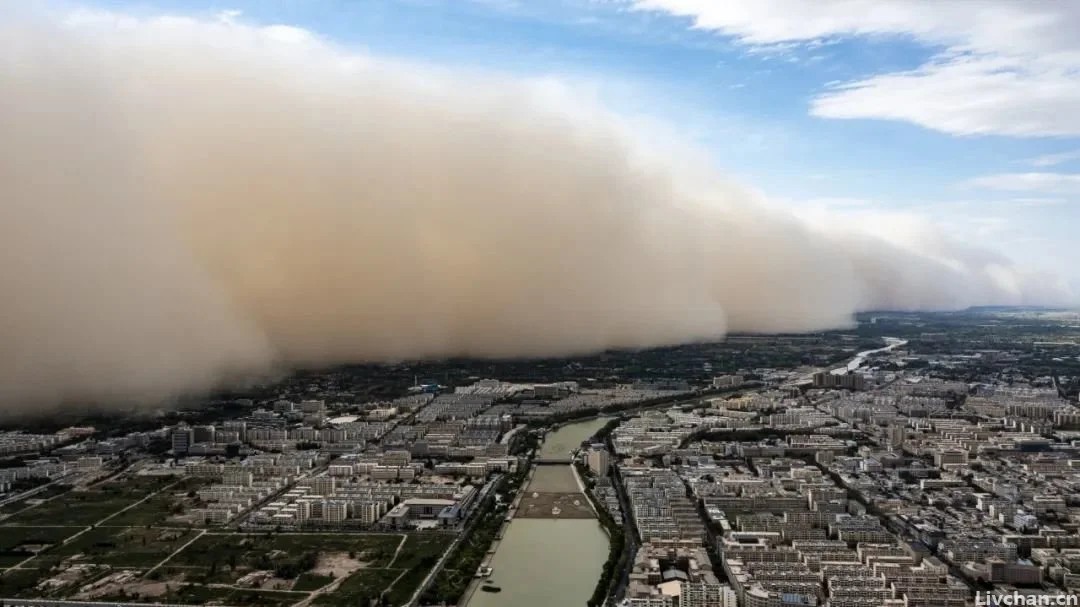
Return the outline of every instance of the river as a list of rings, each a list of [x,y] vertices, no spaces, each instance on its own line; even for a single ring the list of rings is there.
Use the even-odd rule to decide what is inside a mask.
[[[546,436],[539,452],[539,458],[551,458],[568,457],[571,451],[579,447],[581,443],[606,425],[612,419],[598,417],[593,419],[566,424]]]
[[[608,555],[609,545],[607,536],[596,519],[561,519],[515,518],[509,525],[491,561],[493,572],[486,583],[501,588],[502,592],[490,593],[478,589],[469,600],[468,607],[582,607],[592,595]],[[607,423],[608,419],[600,418],[565,425],[547,436],[541,450],[541,457],[563,457]],[[538,491],[561,492],[576,487],[570,466],[541,466],[529,488]]]
[[[885,347],[859,352],[846,366],[832,370],[832,375],[841,375],[858,370],[869,356],[881,352],[890,351],[903,346],[909,342],[898,338],[888,337],[883,338],[887,344]]]

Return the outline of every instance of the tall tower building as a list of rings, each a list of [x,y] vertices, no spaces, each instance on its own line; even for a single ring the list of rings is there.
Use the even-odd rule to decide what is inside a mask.
[[[610,465],[610,455],[605,447],[601,444],[596,444],[591,446],[587,454],[587,463],[590,470],[599,477],[607,476]]]

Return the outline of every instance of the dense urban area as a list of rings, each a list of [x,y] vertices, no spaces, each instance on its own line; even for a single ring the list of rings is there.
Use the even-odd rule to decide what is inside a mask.
[[[410,362],[299,372],[274,383],[120,416],[72,406],[65,417],[10,420],[0,437],[0,603],[8,605],[138,604],[284,606],[391,605],[698,607],[966,607],[989,595],[1014,594],[1053,596],[1080,593],[1080,314],[1040,310],[987,308],[958,313],[862,315],[849,330],[807,335],[734,335],[719,343],[542,360]]]

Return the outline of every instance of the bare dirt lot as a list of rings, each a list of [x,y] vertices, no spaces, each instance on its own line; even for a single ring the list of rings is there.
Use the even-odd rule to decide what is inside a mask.
[[[349,557],[347,552],[333,552],[320,555],[317,565],[310,573],[321,576],[332,576],[336,578],[344,577],[361,568],[366,567],[367,563]]]

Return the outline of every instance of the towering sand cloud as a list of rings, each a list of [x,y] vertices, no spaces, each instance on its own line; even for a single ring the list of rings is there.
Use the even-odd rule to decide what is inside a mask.
[[[130,402],[163,398],[278,367],[445,356],[539,356],[716,339],[729,330],[796,331],[843,326],[861,308],[945,309],[977,304],[1050,302],[1059,292],[1031,293],[1032,280],[995,255],[951,244],[918,226],[907,235],[876,236],[837,217],[816,224],[693,167],[693,154],[677,158],[652,153],[616,116],[578,100],[556,85],[429,69],[350,54],[301,30],[175,17],[145,19],[98,13],[56,15],[0,14],[0,285],[0,406],[8,412],[77,400]]]

